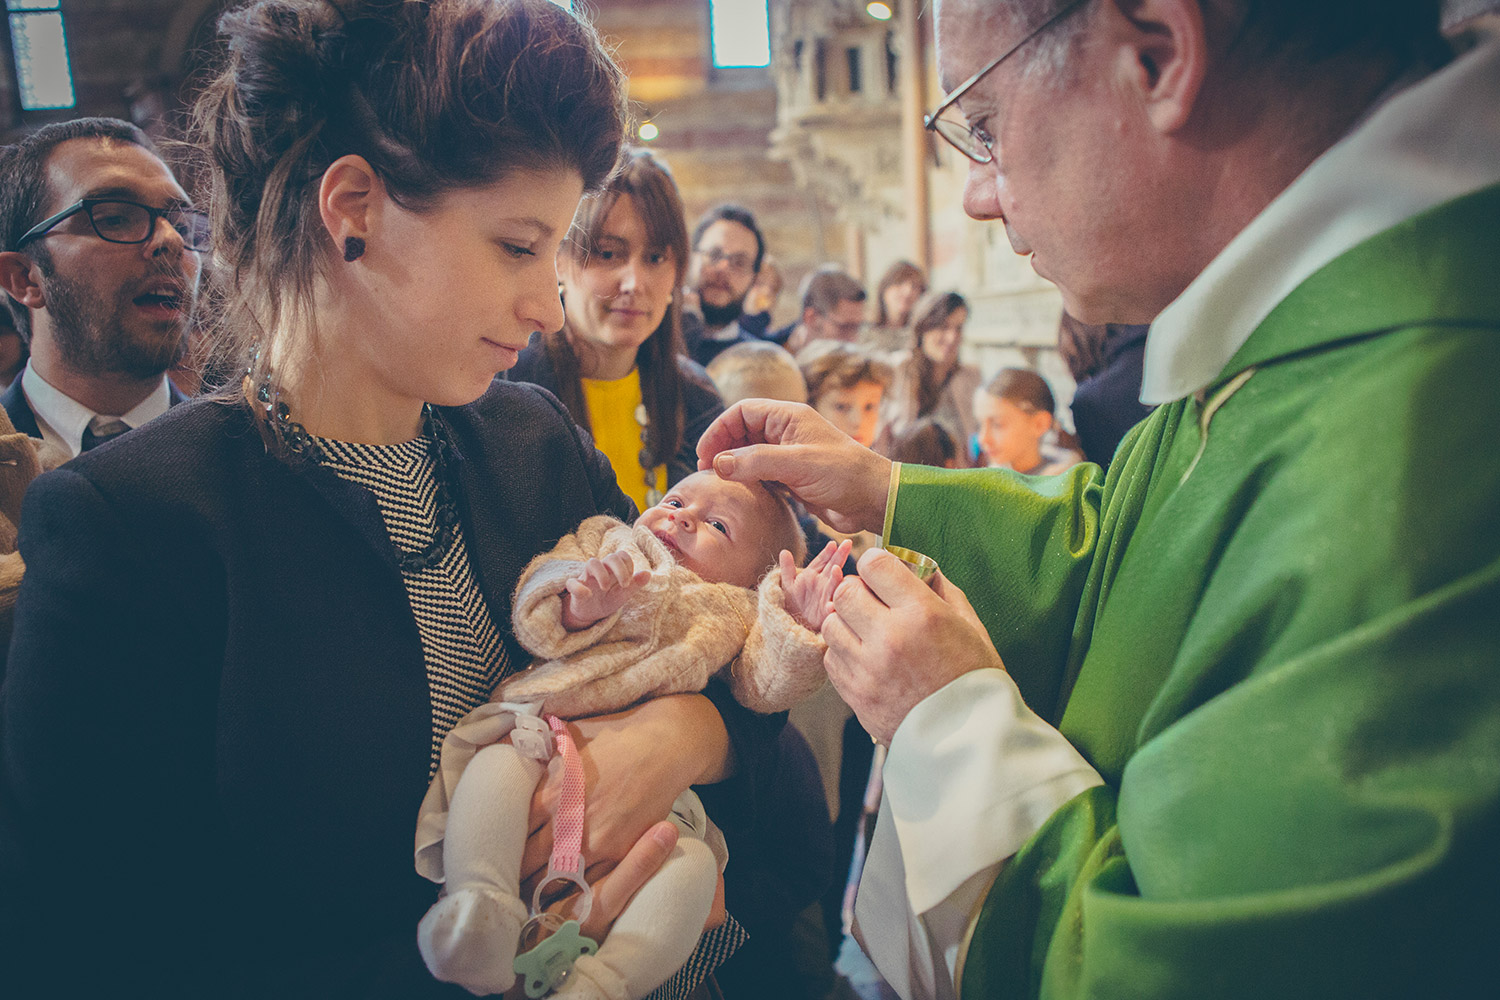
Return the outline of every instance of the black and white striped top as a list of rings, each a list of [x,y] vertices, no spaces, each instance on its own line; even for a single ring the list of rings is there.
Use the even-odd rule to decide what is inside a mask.
[[[429,776],[436,771],[442,739],[461,717],[485,701],[509,668],[504,648],[474,575],[460,526],[453,544],[441,561],[422,570],[403,572],[403,580],[421,639],[432,707]],[[415,551],[431,544],[437,529],[437,477],[432,442],[425,436],[395,445],[354,444],[322,438],[315,439],[322,453],[319,462],[343,479],[369,490],[375,497],[392,540],[399,550]]]
[[[440,562],[418,572],[403,572],[404,583],[421,638],[432,704],[432,731],[429,776],[436,771],[443,738],[461,717],[488,699],[491,692],[510,669],[502,642],[474,576],[460,527],[453,544]],[[387,447],[348,443],[322,438],[313,439],[321,450],[320,463],[345,480],[369,490],[376,499],[393,542],[402,551],[420,550],[431,543],[436,533],[437,477],[431,442],[425,437]],[[720,927],[705,934],[685,966],[649,996],[648,1000],[686,1000],[708,975],[742,945],[747,933],[732,916]]]

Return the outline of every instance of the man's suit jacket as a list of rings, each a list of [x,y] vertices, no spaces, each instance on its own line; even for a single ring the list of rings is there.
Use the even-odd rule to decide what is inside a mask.
[[[270,457],[243,403],[200,398],[36,481],[27,497],[20,545],[27,564],[0,710],[0,946],[10,950],[4,979],[22,995],[54,995],[88,983],[111,995],[465,997],[429,979],[415,949],[415,924],[436,896],[413,865],[415,820],[428,780],[431,709],[419,635],[384,522],[372,494],[318,466]],[[509,625],[510,595],[525,563],[591,514],[630,514],[605,460],[587,443],[556,399],[535,387],[498,382],[474,405],[438,410],[455,446],[453,484],[470,563],[514,664],[526,663]],[[725,718],[741,772],[721,794],[749,804],[780,719],[753,717],[717,688],[709,692]],[[716,820],[736,822],[735,809],[720,807]]]
[[[689,359],[706,368],[717,356],[736,344],[764,340],[781,345],[785,340],[784,336],[779,340],[769,330],[771,317],[769,312],[742,315],[735,321],[735,335],[729,339],[717,340],[707,337],[707,330],[702,316],[696,312],[686,311],[682,314],[682,333],[685,353]]]
[[[22,389],[20,373],[9,387],[0,394],[0,406],[4,407],[16,431],[38,438],[42,436],[36,417]],[[169,406],[176,406],[190,399],[179,390],[175,384],[168,380],[169,392]]]

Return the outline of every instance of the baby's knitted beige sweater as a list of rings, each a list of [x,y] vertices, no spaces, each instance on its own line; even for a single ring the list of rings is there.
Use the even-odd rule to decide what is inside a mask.
[[[551,551],[535,557],[523,572],[515,596],[513,622],[518,642],[539,658],[532,666],[502,683],[494,699],[512,702],[543,702],[542,711],[569,719],[615,711],[650,697],[701,690],[712,676],[726,669],[733,696],[748,708],[763,713],[782,711],[818,689],[826,679],[822,663],[826,644],[787,612],[777,570],[767,573],[757,591],[727,583],[709,583],[676,562],[661,541],[650,532],[605,516],[589,517]],[[567,580],[578,575],[589,558],[606,556],[616,551],[628,551],[636,570],[649,570],[650,579],[620,611],[581,631],[563,629],[561,597]]]

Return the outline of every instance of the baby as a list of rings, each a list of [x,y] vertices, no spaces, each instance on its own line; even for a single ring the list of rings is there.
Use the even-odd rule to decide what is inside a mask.
[[[796,568],[806,547],[792,508],[773,490],[724,481],[709,471],[686,477],[632,526],[598,515],[526,567],[515,594],[514,622],[517,638],[539,661],[501,684],[491,701],[460,721],[444,742],[440,768],[422,805],[417,834],[417,870],[445,886],[443,894],[419,925],[419,947],[432,974],[479,994],[503,992],[513,984],[518,935],[528,915],[517,888],[530,799],[545,765],[499,740],[512,730],[517,712],[576,717],[612,712],[652,696],[701,690],[712,675],[724,673],[737,700],[758,712],[781,711],[822,686],[824,645],[818,634],[849,546],[829,544],[805,569]],[[556,996],[622,999],[643,997],[683,965],[698,941],[725,857],[720,834],[708,822],[697,796],[689,790],[674,803],[671,817],[683,833],[671,857],[625,908],[596,954],[580,956]]]

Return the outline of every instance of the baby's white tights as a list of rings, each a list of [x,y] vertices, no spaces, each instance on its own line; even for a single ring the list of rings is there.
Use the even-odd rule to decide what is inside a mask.
[[[439,980],[457,983],[475,995],[503,993],[515,983],[513,965],[520,931],[528,912],[519,895],[519,871],[527,830],[529,802],[545,765],[519,753],[510,744],[498,743],[482,748],[464,770],[450,801],[443,847],[444,893],[418,924],[418,946],[429,970]],[[712,903],[719,865],[704,841],[683,835],[663,867],[633,896],[594,955],[581,956],[554,997],[596,1000],[640,1000],[677,971],[693,953]]]

